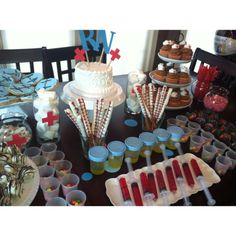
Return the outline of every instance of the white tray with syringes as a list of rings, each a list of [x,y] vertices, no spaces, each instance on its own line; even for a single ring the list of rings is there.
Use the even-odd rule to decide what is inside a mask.
[[[183,160],[189,163],[192,175],[194,178],[195,183],[193,187],[188,186],[185,180],[184,184],[186,196],[189,196],[203,190],[202,189],[197,182],[194,174],[190,164],[191,158],[196,160],[201,170],[205,180],[206,187],[209,187],[216,183],[220,182],[220,178],[212,168],[202,160],[191,153],[188,153],[181,156],[177,156],[173,159],[169,159],[172,160],[177,159],[180,164]],[[131,188],[129,181],[128,174],[123,174],[115,178],[108,179],[105,183],[106,189],[106,193],[112,204],[116,206],[123,206],[124,204],[122,194],[119,183],[119,178],[124,177],[126,180],[127,184],[131,197],[134,203]],[[174,204],[179,200],[183,198],[180,188],[178,187],[175,193],[169,191],[167,196],[169,204]],[[165,171],[165,166],[163,162],[158,162],[152,166],[153,173],[158,169],[162,171],[164,178],[166,184],[167,182]],[[142,169],[138,169],[134,171],[135,176],[141,193],[142,193],[142,188],[141,183],[139,175],[143,172],[147,172],[147,167],[143,167]],[[163,199],[160,196],[160,192],[157,187],[158,195],[157,200],[153,201],[153,205],[161,206],[164,205]],[[181,169],[183,172],[182,166]]]

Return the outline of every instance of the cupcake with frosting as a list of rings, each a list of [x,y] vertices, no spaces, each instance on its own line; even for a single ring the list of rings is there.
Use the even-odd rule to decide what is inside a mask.
[[[168,57],[172,59],[179,60],[181,59],[181,53],[180,46],[177,44],[173,44],[171,47],[170,51],[168,53]]]
[[[189,93],[190,92],[186,89],[181,89],[180,92],[180,98],[181,106],[185,106],[190,104],[191,100]]]
[[[182,67],[180,68],[179,79],[179,84],[188,84],[190,81],[189,71],[187,67]]]
[[[159,63],[157,68],[154,73],[154,79],[164,82],[166,79],[167,74],[165,66],[163,63]]]
[[[170,96],[168,103],[168,105],[166,106],[173,107],[177,107],[181,106],[180,97],[179,93],[177,92],[179,91],[173,91]]]
[[[173,41],[169,40],[165,40],[163,43],[163,45],[160,50],[159,53],[160,55],[164,57],[168,57],[168,54],[171,49],[172,45],[173,45]]]
[[[185,48],[183,47],[188,43],[184,40],[179,43],[180,49],[181,49]]]
[[[166,79],[166,82],[169,83],[174,84],[178,84],[179,77],[178,76],[177,70],[173,68],[171,68],[168,72]]]
[[[193,53],[192,48],[191,50],[191,45],[187,44],[185,45],[184,46],[181,51],[182,54],[181,57],[182,60],[191,60]]]

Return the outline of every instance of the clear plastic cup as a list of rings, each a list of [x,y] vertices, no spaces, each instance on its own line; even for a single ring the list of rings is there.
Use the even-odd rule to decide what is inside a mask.
[[[187,127],[182,127],[184,133],[180,140],[181,143],[186,143],[188,141],[191,134],[191,129],[190,129]]]
[[[215,167],[216,172],[220,175],[224,175],[232,165],[231,159],[228,157],[220,155],[221,156],[217,156],[216,158]]]
[[[47,200],[46,206],[67,206],[68,204],[66,200],[60,197],[55,197],[53,198],[48,201]]]
[[[61,151],[53,151],[48,157],[49,162],[51,166],[55,166],[58,161],[60,161],[64,160],[65,156],[65,153]]]
[[[78,185],[80,181],[80,178],[75,174],[68,174],[62,177],[64,178],[61,179],[61,183],[63,191],[63,194],[66,196],[69,192],[73,190],[77,190],[78,189]]]
[[[214,139],[214,135],[210,132],[204,131],[201,132],[201,137],[205,140],[205,144],[203,145],[211,145],[212,140]]]
[[[47,157],[48,159],[54,155],[56,150],[57,150],[57,145],[54,143],[45,143],[43,144],[42,144],[41,148],[43,156]]]
[[[57,161],[55,165],[55,168],[57,177],[61,179],[63,177],[71,172],[72,167],[72,163],[70,161],[66,160],[60,160],[62,161]]]
[[[186,122],[187,124],[188,120],[187,116],[181,115],[177,115],[176,118],[176,125],[182,128],[185,127],[186,127]]]
[[[199,152],[201,148],[204,143],[204,139],[200,136],[194,135],[195,136],[191,136],[190,141],[190,148],[189,146],[190,151],[194,153],[198,153]]]
[[[196,135],[199,131],[201,128],[201,126],[196,122],[190,122],[192,121],[188,122],[188,127],[191,131],[191,135]]]
[[[39,168],[39,172],[40,178],[41,180],[45,178],[53,177],[55,173],[55,168],[51,166],[46,165],[46,166],[41,167]]]
[[[59,193],[60,183],[58,179],[54,177],[51,177],[47,178],[43,178],[40,182],[40,186],[43,192],[44,197],[46,201],[48,201],[55,197],[58,197]]]
[[[79,190],[73,190],[67,194],[66,197],[66,201],[67,201],[69,206],[84,206],[87,198],[85,193],[83,191]]]
[[[210,145],[204,145],[202,151],[201,158],[206,162],[211,162],[214,158],[216,154],[217,150],[214,146]]]
[[[42,167],[47,165],[48,161],[49,160],[45,157],[40,155],[41,156],[36,156],[32,158],[33,162],[35,163],[38,168]]]
[[[169,126],[173,126],[177,125],[177,120],[174,118],[171,118],[167,119],[167,129]]]
[[[227,145],[222,142],[218,141],[214,141],[213,144],[213,146],[215,146],[217,150],[217,155],[223,155],[226,149],[227,149]]]
[[[38,147],[28,147],[30,148],[26,148],[24,152],[24,154],[30,158],[30,159],[34,159],[32,158],[39,156],[41,153],[41,149]]]
[[[236,152],[230,150],[226,152],[226,157],[230,158],[232,163],[231,169],[234,169],[236,166]]]

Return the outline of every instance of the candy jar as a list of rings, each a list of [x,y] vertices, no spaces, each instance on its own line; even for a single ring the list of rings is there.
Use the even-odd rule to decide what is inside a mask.
[[[30,143],[32,136],[32,131],[30,127],[26,121],[26,115],[22,113],[16,112],[8,112],[10,113],[5,113],[0,116],[0,142],[4,142],[8,145],[10,146],[15,145],[21,149],[25,148]]]
[[[142,71],[136,70],[137,71],[130,72],[128,76],[128,81],[126,95],[126,102],[125,111],[130,114],[134,114],[132,115],[138,114],[141,112],[141,108],[137,97],[135,92],[133,88],[133,86],[135,83],[144,84],[146,81],[146,76]]]
[[[218,86],[213,86],[210,90],[205,96],[203,102],[204,100],[204,105],[206,108],[215,112],[222,112],[227,107],[229,100],[228,102],[228,97],[229,91],[226,89],[222,87]]]
[[[38,143],[51,142],[58,142],[60,138],[59,129],[59,108],[58,110],[59,103],[59,99],[55,91],[47,91],[43,89],[41,89],[37,92],[37,96],[34,99],[33,103],[34,111],[34,116],[37,122],[36,129],[36,134]]]

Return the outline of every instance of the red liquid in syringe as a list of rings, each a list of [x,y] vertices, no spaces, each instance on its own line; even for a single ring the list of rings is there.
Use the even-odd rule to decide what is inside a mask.
[[[155,181],[154,174],[152,173],[148,173],[148,181],[151,189],[151,193],[153,193],[155,197],[154,199],[157,199],[158,197],[158,195]]]
[[[191,159],[191,161],[190,162],[194,172],[197,178],[199,176],[203,176],[203,175],[197,162],[195,159]]]
[[[183,178],[183,176],[180,168],[179,163],[177,160],[173,160],[172,163],[173,168],[176,176],[176,178]]]
[[[122,178],[119,179],[120,188],[122,193],[123,199],[125,201],[131,200],[131,198],[127,184],[126,179],[122,177]]]
[[[171,192],[175,192],[177,191],[177,187],[174,175],[173,174],[172,168],[169,166],[168,165],[165,169],[166,174],[167,178],[168,185],[169,189]]]
[[[187,162],[186,162],[182,164],[184,175],[188,185],[191,187],[193,187],[195,183],[191,172],[189,166]]]
[[[132,184],[131,182],[131,187],[133,195],[133,196],[135,203],[136,206],[143,206],[143,203],[141,195],[138,184],[136,183],[138,182],[133,182]]]
[[[157,182],[160,192],[164,191],[162,190],[167,190],[164,179],[163,175],[161,170],[156,170],[155,175],[156,173],[156,178]]]
[[[146,173],[143,172],[140,174],[140,178],[143,191],[143,194],[147,193],[151,193],[151,187],[150,187],[148,179]]]

